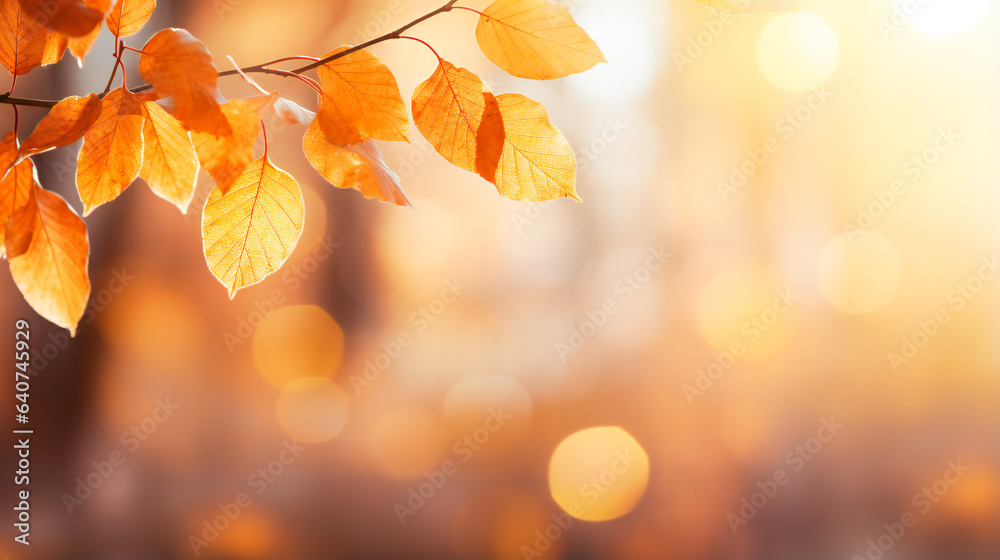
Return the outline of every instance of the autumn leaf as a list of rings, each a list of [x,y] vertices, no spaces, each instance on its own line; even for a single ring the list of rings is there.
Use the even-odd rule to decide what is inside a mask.
[[[102,27],[98,24],[91,32],[83,36],[70,38],[68,42],[68,47],[71,53],[77,60],[79,68],[82,68],[86,56],[94,45],[100,34]],[[110,0],[85,0],[85,5],[102,13],[107,13],[110,8]]]
[[[21,146],[17,153],[18,160],[46,152],[56,148],[68,145],[78,140],[95,124],[102,114],[102,102],[96,93],[85,97],[70,96],[58,102],[39,123],[31,134]]]
[[[794,8],[792,0],[697,0],[712,9],[718,13],[727,14],[745,14],[757,12],[782,11],[787,11]]]
[[[217,86],[218,72],[206,47],[185,30],[176,28],[169,28],[156,33],[145,45],[139,61],[139,70],[142,77],[152,84],[161,97],[173,97],[173,115],[192,131],[209,133],[218,136],[228,136],[232,131],[220,107],[222,97]]]
[[[142,132],[144,148],[143,161],[139,176],[145,180],[153,192],[162,198],[176,205],[185,214],[194,195],[198,169],[198,159],[190,134],[181,123],[154,102],[142,102],[146,116]]]
[[[26,11],[22,9],[17,0],[0,0],[0,61],[12,75],[22,75],[39,66],[52,64],[60,60],[66,47],[66,39],[39,26]]]
[[[68,37],[79,37],[89,34],[101,23],[105,13],[90,7],[86,3],[79,0],[17,0],[24,11],[38,24]]]
[[[311,165],[330,183],[340,188],[357,189],[367,198],[374,198],[401,206],[412,206],[401,187],[399,177],[387,167],[383,160],[382,152],[372,139],[359,144],[342,147],[329,143],[315,120],[307,130],[303,140],[303,149]]]
[[[489,181],[493,181],[503,148],[504,136],[504,127],[497,100],[483,81],[473,73],[463,68],[458,68],[446,61],[440,60],[438,67],[429,79],[419,85],[413,93],[412,109],[415,122],[421,133],[444,158],[458,167],[478,174]]]
[[[79,153],[77,167],[77,187],[84,206],[84,215],[88,215],[97,207],[118,197],[138,176],[143,160],[143,144],[142,131],[145,118],[141,102],[124,88],[119,88],[110,92],[102,101],[102,111],[97,121],[84,136],[84,144]]]
[[[391,141],[409,141],[409,121],[405,105],[393,74],[374,54],[362,49],[336,59],[317,68],[322,92],[319,98],[317,117],[323,132],[331,143],[340,146],[360,143],[368,139]],[[342,46],[328,54],[324,58],[347,50],[352,47]]]
[[[496,175],[495,185],[502,196],[516,200],[543,201],[566,197],[581,201],[575,190],[576,170],[577,165],[574,152],[562,133],[550,124],[545,108],[540,104],[520,94],[504,94],[497,97],[505,129],[504,145]]]
[[[483,11],[476,28],[476,37],[482,52],[499,67],[516,77],[545,80],[563,77],[589,69],[598,63],[607,61],[600,49],[584,30],[577,25],[566,8],[544,0],[497,0]]]
[[[138,32],[149,20],[156,7],[156,0],[117,0],[106,19],[109,30],[119,38],[131,36]]]
[[[192,137],[200,165],[213,177],[224,195],[253,159],[253,150],[259,130],[259,117],[245,100],[232,100],[222,105],[221,110],[233,134],[218,137],[208,133],[193,133]]]
[[[89,242],[85,225],[61,197],[38,186],[31,160],[26,160],[18,164],[13,174],[30,178],[30,187],[27,201],[14,215],[11,221],[11,229],[5,240],[11,273],[15,283],[28,303],[44,318],[67,329],[75,336],[76,328],[85,311],[91,288],[88,276]]]
[[[25,166],[14,167],[0,182],[0,257],[6,257],[5,237],[9,221],[17,210],[24,206],[28,201],[31,183],[26,184],[26,179],[32,179],[29,165],[27,174],[23,173]],[[0,162],[7,170],[13,165],[17,150],[15,132],[9,132],[0,143]]]
[[[273,166],[265,153],[264,157],[251,162],[226,194],[217,186],[210,194],[203,213],[203,234],[204,252],[209,268],[218,280],[226,287],[231,299],[241,289],[257,283],[280,268],[295,247],[302,232],[304,213],[304,200],[299,186],[289,174]]]

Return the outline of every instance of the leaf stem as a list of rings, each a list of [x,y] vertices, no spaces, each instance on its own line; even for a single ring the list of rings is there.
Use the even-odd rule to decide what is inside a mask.
[[[110,90],[117,72],[119,65],[122,65],[123,81],[123,86],[124,88],[125,74],[124,66],[121,62],[121,58],[124,51],[124,41],[118,41],[118,47],[116,48],[115,63],[110,77],[106,87],[103,92],[102,96],[107,94]]]
[[[403,35],[398,38],[412,40],[421,43],[429,49],[437,58],[440,64],[442,59],[438,52],[427,42],[419,38],[407,35]]]
[[[348,55],[359,50],[364,49],[381,42],[392,39],[400,38],[405,31],[418,24],[439,14],[448,12],[455,8],[456,0],[451,0],[441,7],[418,18],[406,24],[394,31],[372,39],[364,43],[334,54],[291,71],[298,74],[321,66],[331,61]]]

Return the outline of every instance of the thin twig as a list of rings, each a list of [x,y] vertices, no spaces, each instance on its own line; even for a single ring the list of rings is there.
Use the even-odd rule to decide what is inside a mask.
[[[457,0],[451,0],[441,7],[418,18],[404,25],[396,30],[370,40],[364,43],[336,53],[329,56],[293,70],[280,70],[267,68],[267,64],[272,64],[278,61],[273,61],[263,64],[246,67],[239,69],[245,73],[260,73],[288,77],[292,77],[325,64],[334,60],[385,41],[400,38],[402,34],[412,27],[437,15],[452,11],[455,7]],[[0,96],[0,104],[13,104],[32,107],[51,108],[59,101],[10,97],[8,93]],[[129,90],[136,94],[153,88],[152,84],[144,84]],[[218,73],[220,77],[240,74],[237,70],[230,70]],[[289,57],[280,61],[289,60],[297,57]],[[119,56],[124,49],[119,48]]]

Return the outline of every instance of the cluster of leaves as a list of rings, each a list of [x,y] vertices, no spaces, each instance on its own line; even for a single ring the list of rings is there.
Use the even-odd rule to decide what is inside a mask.
[[[596,44],[564,8],[545,0],[497,0],[481,12],[451,2],[397,30],[358,46],[342,46],[320,58],[296,56],[220,74],[207,48],[186,30],[171,27],[158,32],[139,50],[126,46],[123,39],[138,32],[149,20],[157,4],[151,0],[61,0],[0,0],[0,61],[13,76],[10,92],[0,97],[0,102],[13,104],[52,108],[23,143],[19,143],[16,124],[0,143],[0,249],[25,300],[42,316],[74,333],[90,294],[88,274],[89,244],[85,223],[60,196],[41,187],[31,157],[84,139],[77,159],[76,186],[86,215],[116,198],[139,177],[155,192],[185,213],[194,196],[199,167],[216,182],[204,206],[202,222],[204,253],[209,269],[233,297],[237,291],[259,282],[284,264],[301,235],[305,210],[302,193],[294,178],[270,162],[262,116],[272,112],[286,122],[306,125],[302,148],[310,164],[330,183],[395,205],[410,205],[397,177],[386,165],[376,141],[409,141],[410,116],[392,73],[367,47],[386,39],[410,39],[425,44],[439,61],[434,73],[414,90],[410,109],[417,129],[446,160],[493,183],[501,195],[516,200],[575,199],[576,162],[573,150],[539,103],[515,93],[494,95],[480,77],[441,58],[430,44],[402,32],[430,17],[459,9],[479,14],[475,35],[483,54],[514,77],[548,80],[580,72],[606,60]],[[67,50],[82,63],[105,25],[115,37],[115,66],[105,91],[51,102],[11,98],[18,75],[61,60]],[[246,74],[256,72],[296,78],[317,92],[316,112],[262,88]],[[225,100],[216,85],[219,76],[239,74],[258,92],[249,98]],[[147,84],[128,89],[122,59],[126,52],[138,53],[138,71]],[[309,60],[303,67],[284,71],[272,66],[289,60]],[[724,12],[732,2],[700,1]],[[255,142],[263,131],[263,154],[255,160]],[[111,90],[119,66],[122,70],[122,86]],[[303,74],[315,68],[318,80]]]

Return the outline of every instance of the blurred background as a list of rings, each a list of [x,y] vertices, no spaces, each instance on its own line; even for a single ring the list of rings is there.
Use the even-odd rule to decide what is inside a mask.
[[[543,103],[577,152],[582,202],[512,203],[479,178],[448,165],[415,131],[412,145],[381,145],[416,209],[390,207],[326,184],[301,155],[302,127],[269,122],[270,159],[298,179],[307,200],[305,234],[284,269],[230,301],[203,261],[200,210],[213,184],[204,173],[188,215],[152,194],[141,180],[87,219],[92,246],[90,307],[73,341],[28,309],[7,274],[0,281],[0,320],[9,336],[18,317],[32,322],[36,372],[32,380],[32,546],[16,545],[9,521],[0,556],[18,558],[184,559],[439,558],[480,559],[995,559],[1000,557],[1000,220],[1000,179],[994,156],[1000,148],[1000,6],[990,0],[803,0],[800,12],[724,17],[691,0],[567,0],[563,2],[603,49],[609,63],[568,79],[535,83],[506,76],[475,48],[475,15],[457,10],[413,28],[447,60],[480,74],[496,92],[520,92]],[[185,27],[209,47],[220,70],[228,53],[242,66],[295,54],[317,55],[388,32],[442,4],[438,1],[189,0],[161,2],[152,22],[127,44],[137,48],[163,26]],[[82,71],[69,59],[18,80],[19,95],[49,98],[102,90],[112,67],[112,39],[105,31]],[[434,70],[434,56],[415,42],[391,41],[372,49],[394,70],[405,99]],[[73,180],[76,145],[37,158],[42,184],[81,209]],[[255,75],[263,85],[314,109],[312,90],[297,82]],[[256,94],[239,78],[223,78],[222,90],[230,99]],[[20,111],[22,139],[42,114],[26,107]],[[5,475],[5,510],[15,503],[12,479]],[[129,84],[140,82],[135,59],[127,56]]]

